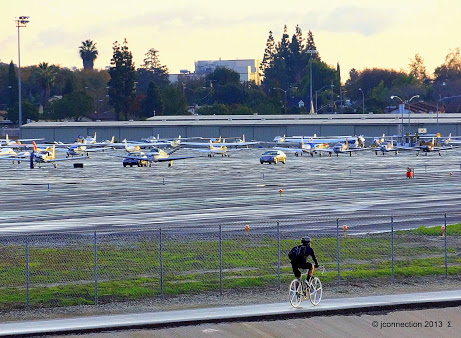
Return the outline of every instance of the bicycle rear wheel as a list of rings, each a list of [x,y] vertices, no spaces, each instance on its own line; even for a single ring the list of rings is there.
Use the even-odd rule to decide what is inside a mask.
[[[300,305],[303,299],[302,292],[302,284],[296,279],[294,279],[290,284],[289,293],[289,297],[291,305],[296,308]]]
[[[319,278],[315,277],[314,277],[310,285],[309,290],[309,298],[312,304],[315,306],[319,304],[321,300],[322,296],[322,291],[323,291],[321,282]]]

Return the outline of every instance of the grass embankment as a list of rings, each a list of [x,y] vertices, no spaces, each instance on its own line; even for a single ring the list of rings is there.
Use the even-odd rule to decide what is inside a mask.
[[[89,243],[72,243],[51,248],[52,244],[47,243],[47,247],[38,245],[29,247],[29,269],[30,307],[64,306],[95,303],[95,283],[93,246]],[[99,303],[122,300],[138,299],[159,296],[161,292],[159,247],[158,242],[139,239],[135,242],[115,240],[98,244],[97,292]],[[175,241],[164,241],[162,253],[163,293],[167,295],[194,293],[205,291],[220,291],[220,262],[218,241],[204,241],[177,244]],[[277,269],[277,243],[274,239],[241,235],[241,238],[222,241],[222,264],[223,288],[274,286],[278,284]],[[395,231],[394,236],[394,277],[409,276],[443,275],[445,271],[444,258],[444,241],[439,227],[430,228],[422,227],[408,231]],[[374,235],[340,237],[340,275],[342,280],[378,278],[391,278],[391,245],[389,233]],[[15,245],[5,245],[0,248],[0,310],[25,307],[26,300],[25,248]],[[326,266],[326,272],[321,279],[325,283],[337,280],[336,237],[313,238],[313,244],[320,262]],[[447,225],[448,241],[447,254],[448,274],[455,275],[461,273],[461,224]],[[286,285],[293,277],[287,254],[291,247],[298,244],[298,240],[281,240],[281,282]]]

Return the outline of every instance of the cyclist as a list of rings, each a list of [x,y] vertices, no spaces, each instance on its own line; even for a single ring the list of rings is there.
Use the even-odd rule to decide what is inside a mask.
[[[307,279],[307,283],[309,283],[312,277],[313,272],[314,268],[318,268],[319,265],[315,255],[314,251],[311,247],[311,241],[310,237],[306,236],[301,239],[301,242],[299,258],[296,260],[291,260],[293,272],[296,278],[300,281],[301,275],[300,268],[309,270]],[[306,259],[311,255],[315,264],[314,266]]]

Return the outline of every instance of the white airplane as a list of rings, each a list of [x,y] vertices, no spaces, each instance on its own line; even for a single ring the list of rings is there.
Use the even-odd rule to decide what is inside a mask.
[[[287,141],[284,140],[286,139],[285,135],[281,136],[278,136],[274,137],[273,142],[279,143],[283,143]]]
[[[241,148],[237,149],[228,149],[226,145],[222,144],[216,144],[211,140],[210,139],[208,147],[206,149],[196,148],[186,148],[193,150],[205,153],[207,153],[208,157],[211,157],[217,155],[215,154],[220,154],[222,157],[229,156],[228,152],[241,150]],[[188,142],[184,144],[191,145],[198,145],[202,146],[206,144],[204,143],[190,143]]]
[[[52,163],[56,169],[57,167],[57,162],[69,160],[84,159],[84,156],[80,157],[64,158],[60,159],[56,159],[56,145],[54,145],[45,149],[39,149],[33,140],[34,151],[30,155],[30,167],[31,169],[35,168],[35,165],[38,164],[40,168],[42,163]]]
[[[44,139],[26,139],[10,140],[8,134],[6,134],[5,137],[5,139],[0,139],[0,147],[11,147],[16,148],[29,147],[33,145],[29,144],[24,144],[20,142],[28,142],[33,141],[42,140]]]
[[[93,144],[97,143],[96,139],[97,133],[96,131],[94,134],[94,137],[88,136],[85,138],[81,136],[78,136],[75,141],[77,143],[89,144]]]
[[[281,150],[285,152],[290,152],[294,153],[295,156],[303,155],[303,153],[307,153],[311,155],[313,157],[317,149],[324,149],[328,148],[328,143],[320,143],[316,144],[309,142],[305,143],[302,139],[299,146],[298,144],[298,147],[286,147],[276,146],[272,148],[274,149]],[[295,142],[287,142],[288,144],[291,143],[293,144]]]
[[[20,163],[22,159],[31,157],[30,156],[30,152],[26,151],[17,153],[11,148],[3,148],[1,149],[0,150],[0,160],[12,160],[13,163],[17,160],[18,163]]]
[[[217,142],[213,142],[216,144],[223,145],[227,147],[236,146],[234,147],[242,146],[248,148],[249,145],[255,145],[261,143],[257,141],[247,141],[245,140],[245,136],[246,135],[242,134],[242,138],[237,137],[234,142],[226,142],[226,138],[222,139],[222,142],[216,143]]]
[[[333,153],[335,153],[338,157],[340,153],[349,153],[351,157],[352,156],[352,152],[360,151],[368,149],[369,148],[362,147],[364,148],[351,148],[349,147],[348,138],[346,138],[344,143],[338,142],[335,146],[328,148],[318,148],[314,151],[317,153],[318,152],[320,156],[324,152],[328,153],[330,157],[331,157]]]
[[[170,155],[174,152],[180,148],[175,149],[168,153],[161,149],[157,148],[151,148],[149,152],[145,153],[140,151],[132,152],[125,156],[121,155],[114,155],[112,156],[120,157],[124,158],[123,163],[124,168],[128,165],[132,166],[136,164],[139,166],[147,166],[148,163],[150,167],[153,162],[169,162],[168,166],[172,166],[174,160],[178,160],[192,158],[201,157],[199,156],[183,156],[171,157]]]
[[[70,145],[68,148],[62,149],[64,148],[57,148],[58,151],[65,151],[66,153],[66,157],[81,156],[89,156],[89,153],[105,151],[113,148],[106,147],[102,147],[96,148],[90,147],[85,144],[81,144],[78,143]]]
[[[400,148],[395,147],[392,138],[391,139],[391,140],[387,142],[384,140],[379,143],[378,144],[377,142],[378,146],[373,148],[370,148],[374,150],[376,155],[378,155],[378,152],[382,152],[383,156],[386,153],[390,152],[394,152],[397,155]]]

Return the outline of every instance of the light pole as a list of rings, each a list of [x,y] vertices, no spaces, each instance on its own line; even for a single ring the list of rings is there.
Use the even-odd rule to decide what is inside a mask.
[[[360,87],[359,90],[362,94],[362,114],[366,113],[365,112],[364,105],[364,93],[362,89]]]
[[[20,69],[21,71],[20,60],[20,28],[22,27],[26,27],[27,23],[29,23],[29,16],[20,16],[19,18],[15,20],[16,22],[16,26],[18,29],[18,79],[19,107],[19,123],[18,121],[19,129],[19,136],[21,137],[22,114],[21,90],[21,76]]]
[[[390,97],[391,99],[391,100],[395,98],[399,99],[401,102],[401,104],[399,105],[401,112],[401,126],[402,144],[403,144],[404,126],[403,121],[404,103],[404,101],[399,97],[394,95]],[[402,106],[403,104],[403,108]]]
[[[285,90],[281,88],[277,87],[272,88],[276,90],[282,90],[280,91],[284,92],[284,106],[285,116],[287,113],[287,92],[291,89],[297,89],[297,87],[291,87]]]
[[[415,95],[409,99],[408,102],[409,115],[408,118],[408,131],[410,134],[410,118],[411,110],[410,103],[414,98],[418,98],[421,96],[417,95]]]
[[[310,57],[309,61],[310,63],[310,114],[314,114],[313,107],[312,87],[312,62],[313,54],[317,54],[319,52],[316,50],[306,50],[306,53],[311,54]]]
[[[315,99],[316,97],[315,106],[315,114],[318,110],[318,106],[317,101],[318,103],[317,97],[317,93],[323,89],[331,86],[335,86],[333,85],[328,85],[324,86],[321,88],[315,91]]]

